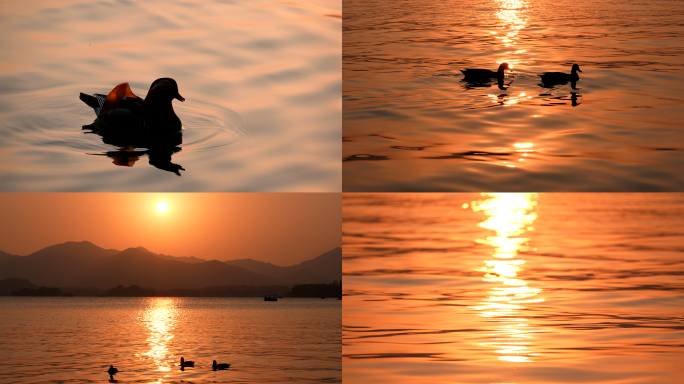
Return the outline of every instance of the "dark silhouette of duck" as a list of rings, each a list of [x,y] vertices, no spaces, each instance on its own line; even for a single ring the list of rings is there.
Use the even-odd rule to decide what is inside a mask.
[[[223,363],[217,364],[216,360],[213,360],[213,363],[212,368],[215,372],[217,370],[221,370],[228,369],[230,366],[230,364]]]
[[[504,90],[508,89],[504,86],[509,86],[512,81],[507,84],[504,84],[504,78],[506,70],[513,72],[509,67],[508,63],[501,63],[497,71],[493,71],[485,69],[469,69],[461,70],[464,76],[463,81],[467,83],[466,89],[485,87],[490,87],[492,79],[496,79],[498,84],[499,89]]]
[[[579,76],[576,72],[582,72],[580,69],[578,64],[573,64],[572,66],[571,73],[569,74],[561,72],[546,72],[538,75],[542,78],[541,79],[543,86],[548,88],[557,85],[568,84],[566,83],[571,82],[572,88],[575,89],[576,82],[579,80]]]
[[[170,134],[178,132],[182,129],[182,123],[173,110],[172,99],[186,101],[179,93],[176,81],[171,78],[160,78],[153,82],[145,99],[140,98],[132,92],[128,83],[119,84],[107,95],[100,94],[88,95],[80,92],[80,99],[95,110],[97,117],[94,123],[90,125],[89,129],[96,129],[99,133],[112,132],[148,136],[156,136]]]
[[[194,367],[194,361],[185,361],[183,357],[181,357],[181,359],[180,364],[182,368],[185,367]]]
[[[106,371],[110,376],[110,380],[114,381],[113,375],[119,372],[118,369],[113,367],[113,365],[110,365],[109,369]]]
[[[149,155],[149,163],[157,168],[174,173],[179,176],[183,167],[171,162],[171,156],[181,150],[179,146],[182,142],[182,123],[173,110],[172,99],[185,100],[179,93],[176,81],[170,78],[161,78],[153,81],[149,92],[144,100],[132,93],[128,83],[120,84],[106,96],[102,94],[88,95],[81,93],[79,98],[93,108],[97,116],[94,123],[81,127],[101,136],[104,143],[119,147],[119,151],[112,151],[95,155],[105,155],[112,158],[115,165],[131,167],[144,154]],[[136,148],[149,148],[145,151],[132,151]]]
[[[504,62],[505,63],[501,63],[497,71],[493,71],[485,69],[469,69],[461,70],[464,76],[464,81],[475,82],[487,82],[491,79],[495,78],[500,81],[503,81],[506,69],[507,71],[514,72],[509,68],[509,64]]]

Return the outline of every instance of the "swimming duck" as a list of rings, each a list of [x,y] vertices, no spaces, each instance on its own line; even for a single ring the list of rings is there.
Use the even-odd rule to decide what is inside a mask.
[[[497,71],[493,71],[485,69],[469,69],[461,70],[464,76],[464,80],[470,82],[488,82],[490,79],[495,78],[500,82],[503,82],[504,76],[504,71],[507,70],[513,72],[509,67],[508,63],[504,62],[505,63],[501,63]]]
[[[181,367],[194,367],[194,361],[185,361],[183,357],[181,357],[181,361],[180,363]]]
[[[109,371],[105,371],[110,375],[110,380],[114,380],[112,376],[118,372],[118,369],[114,368],[111,364],[108,370]]]
[[[230,364],[223,363],[217,364],[216,360],[213,360],[213,367],[212,365],[214,372],[215,370],[219,370],[228,369],[230,366]]]
[[[578,64],[573,64],[570,75],[566,73],[560,72],[546,72],[539,75],[544,86],[550,86],[560,84],[565,84],[569,81],[574,83],[579,80],[578,72],[582,72],[580,69]]]
[[[180,132],[182,124],[172,107],[172,100],[176,99],[182,102],[186,100],[179,93],[176,81],[171,78],[160,78],[153,82],[145,99],[140,98],[132,92],[128,83],[119,84],[107,95],[100,94],[88,95],[80,92],[80,99],[95,110],[97,118],[93,124],[83,127],[103,133],[111,133],[150,136],[157,136]]]

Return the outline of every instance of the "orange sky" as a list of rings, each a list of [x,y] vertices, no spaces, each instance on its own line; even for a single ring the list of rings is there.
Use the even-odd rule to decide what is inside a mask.
[[[11,254],[26,255],[51,245],[68,241],[89,241],[101,247],[119,249],[142,246],[153,252],[177,256],[194,256],[199,258],[224,260],[243,258],[250,258],[284,266],[293,265],[312,258],[341,245],[341,194],[329,193],[294,194],[284,193],[196,193],[0,193],[0,250]],[[168,212],[159,213],[155,207],[159,201],[168,202]]]

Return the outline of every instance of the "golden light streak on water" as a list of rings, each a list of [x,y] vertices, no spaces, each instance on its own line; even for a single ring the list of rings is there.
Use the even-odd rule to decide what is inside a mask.
[[[528,22],[526,12],[527,2],[523,0],[495,0],[499,9],[495,15],[501,20],[501,24],[498,28],[503,32],[503,35],[496,32],[492,33],[496,39],[500,41],[504,46],[513,48],[520,38],[518,36],[521,30],[525,28]],[[507,57],[498,61],[500,62],[507,62],[512,69],[513,65],[522,62],[514,57]],[[518,50],[506,52],[506,54],[518,54],[525,53],[527,49],[518,49]],[[525,93],[520,96],[524,97]]]
[[[532,96],[526,95],[524,92],[517,95],[510,93],[512,94],[507,93],[495,95],[490,94],[487,96],[491,99],[490,102],[497,103],[505,107],[517,104],[521,102],[532,98]]]
[[[526,14],[527,2],[523,0],[495,0],[499,9],[496,15],[501,21],[501,25],[498,27],[506,35],[501,35],[496,32],[491,32],[495,39],[499,40],[506,47],[514,47],[519,39],[518,34],[528,23]],[[524,92],[517,94],[509,93],[497,95],[488,95],[493,103],[498,103],[505,107],[514,105],[533,98]],[[509,68],[512,69],[523,61],[515,56],[527,52],[526,48],[513,51],[507,51],[505,57],[497,61],[497,65],[506,61],[509,65]],[[508,165],[510,168],[516,166]]]
[[[150,334],[147,340],[149,344],[150,350],[140,354],[154,361],[152,362],[158,367],[157,371],[166,372],[171,370],[168,353],[168,343],[174,336],[172,332],[177,322],[177,317],[178,311],[174,298],[152,298],[147,310],[141,315],[141,320],[149,330]]]
[[[507,30],[504,36],[497,36],[496,38],[502,41],[506,47],[513,47],[518,39],[519,40],[518,34],[521,29],[525,28],[527,21],[524,15],[525,8],[527,7],[527,2],[523,0],[496,0],[497,4],[501,9],[496,14],[498,18],[502,20],[502,29]]]
[[[483,211],[487,218],[477,226],[495,231],[495,235],[475,241],[480,244],[491,245],[494,249],[492,256],[497,259],[487,260],[480,271],[484,272],[483,281],[499,285],[488,291],[488,297],[478,306],[472,308],[479,311],[481,316],[501,324],[489,335],[491,342],[479,344],[495,347],[500,360],[515,362],[531,362],[531,356],[536,356],[532,349],[531,338],[540,331],[526,324],[527,320],[518,313],[526,308],[525,304],[543,301],[543,299],[535,298],[543,289],[529,287],[525,281],[517,277],[526,260],[519,259],[519,252],[531,249],[529,243],[530,239],[521,235],[534,230],[532,225],[537,216],[535,212],[537,195],[533,194],[484,194],[488,199],[471,202],[470,206],[475,212]],[[532,146],[528,143],[520,143],[515,146]]]

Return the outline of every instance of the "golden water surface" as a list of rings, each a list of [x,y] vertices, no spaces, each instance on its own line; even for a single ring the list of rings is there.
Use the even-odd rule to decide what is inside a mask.
[[[343,198],[344,280],[343,331],[343,382],[453,383],[678,383],[681,374],[684,294],[684,230],[679,226],[684,209],[684,194],[345,194]]]
[[[324,382],[341,383],[341,302],[336,300],[290,298],[265,303],[262,298],[167,298],[13,297],[0,297],[0,358],[4,362],[0,374],[0,382],[43,383],[51,382],[70,383],[108,382],[110,376],[105,372],[111,364],[120,371],[114,377],[118,382],[149,383],[213,382],[274,383],[288,382],[319,383]],[[212,371],[212,360],[232,365],[226,370]],[[180,357],[195,362],[195,366],[180,369]]]
[[[338,192],[340,183],[341,8],[340,0],[280,2],[271,0],[201,1],[123,1],[42,0],[2,2],[0,16],[0,191],[28,192],[146,191]],[[155,152],[142,143],[118,143],[80,129],[95,120],[94,110],[79,100],[79,93],[107,93],[118,84],[128,82],[136,96],[145,97],[154,79],[174,77],[185,102],[173,101],[174,110],[183,123],[182,142]],[[176,170],[180,166],[180,177],[166,169]]]
[[[630,2],[554,0],[468,0],[418,1],[351,0],[343,2],[343,190],[365,192],[501,191],[505,192],[550,191],[684,191],[684,136],[681,107],[684,103],[684,43],[680,21],[684,15],[684,3],[675,0]],[[469,68],[495,70],[506,61],[512,70],[500,85],[496,82],[466,82],[461,71]],[[582,72],[576,84],[543,84],[538,75],[545,72],[570,72],[572,64],[578,64]]]

